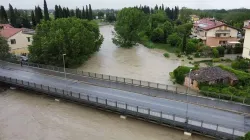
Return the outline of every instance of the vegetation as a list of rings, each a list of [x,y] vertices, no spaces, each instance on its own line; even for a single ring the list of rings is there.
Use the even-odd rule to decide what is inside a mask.
[[[164,53],[164,56],[167,58],[169,58],[169,53]]]
[[[66,54],[65,61],[66,67],[70,67],[81,64],[88,59],[91,54],[99,50],[101,43],[102,45],[103,38],[100,34],[98,26],[95,22],[73,18],[63,18],[55,20],[47,21],[42,21],[38,26],[37,24],[36,33],[33,37],[33,44],[29,48],[29,59],[33,62],[52,65],[61,66],[63,65],[63,54]]]
[[[245,134],[246,135],[239,140],[250,140],[250,132],[249,132]]]
[[[175,80],[177,83],[182,85],[184,82],[186,74],[188,74],[192,68],[193,69],[195,68],[183,66],[180,66],[173,71],[173,75],[175,79]]]
[[[10,55],[9,51],[10,49],[8,44],[6,40],[1,36],[0,37],[0,59],[3,60],[7,59]]]
[[[250,69],[250,60],[248,59],[238,58],[240,59],[236,59],[236,60],[232,62],[231,67],[232,65],[232,68],[239,70],[245,71],[249,71],[247,70]]]
[[[146,18],[144,13],[141,11],[135,8],[124,8],[118,13],[117,17],[117,21],[115,25],[116,34],[114,39],[113,40],[114,43],[122,47],[131,47],[136,44],[139,40],[139,32],[143,30],[144,28]]]

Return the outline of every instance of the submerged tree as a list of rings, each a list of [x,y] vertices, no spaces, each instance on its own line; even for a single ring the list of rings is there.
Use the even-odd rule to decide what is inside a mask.
[[[56,20],[46,21],[42,21],[38,26],[37,24],[36,33],[33,37],[33,42],[29,49],[30,54],[29,55],[29,59],[33,62],[52,65],[61,66],[63,65],[62,60],[63,59],[62,55],[66,53],[65,62],[67,67],[69,67],[81,64],[89,58],[91,54],[99,50],[100,46],[103,42],[103,38],[100,33],[98,25],[94,22],[75,18],[60,18]]]

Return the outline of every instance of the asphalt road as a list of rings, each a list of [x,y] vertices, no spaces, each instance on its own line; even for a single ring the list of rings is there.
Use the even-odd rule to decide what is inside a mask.
[[[187,104],[180,102],[166,99],[158,98],[153,97],[126,91],[115,89],[96,86],[71,80],[67,80],[62,78],[44,75],[42,74],[27,72],[19,70],[11,69],[4,69],[0,68],[0,76],[4,76],[26,81],[33,82],[35,83],[67,90],[78,93],[85,93],[102,98],[106,99],[110,99],[116,101],[118,101],[137,106],[141,106],[143,107],[161,111],[164,113],[169,113],[184,116],[186,115],[186,110]],[[189,104],[188,107],[188,117],[193,118],[198,120],[202,120],[205,122],[210,122],[214,124],[217,124],[228,127],[248,131],[250,130],[250,119],[241,115],[235,113],[229,112],[224,111],[211,108],[202,107],[197,105]]]
[[[100,86],[108,87],[122,90],[132,92],[139,93],[145,95],[156,97],[164,98],[178,101],[189,102],[193,104],[196,104],[208,107],[213,107],[218,108],[229,111],[243,113],[250,113],[250,106],[248,105],[243,105],[238,103],[232,102],[226,102],[219,100],[211,98],[206,98],[189,95],[188,97],[184,94],[178,94],[174,92],[169,91],[150,88],[131,85],[122,83],[114,82],[106,80],[98,79],[90,77],[83,76],[71,74],[67,74],[67,78],[86,82]],[[30,67],[25,66],[21,67],[20,65],[10,63],[2,62],[1,62],[6,68],[10,68],[24,71],[35,72],[62,77],[64,77],[64,73],[43,69],[41,69]]]

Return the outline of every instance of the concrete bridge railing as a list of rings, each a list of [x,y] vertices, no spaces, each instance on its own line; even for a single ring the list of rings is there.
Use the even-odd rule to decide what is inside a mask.
[[[63,90],[55,87],[51,87],[47,85],[43,85],[21,80],[9,78],[10,77],[4,77],[0,76],[0,81],[9,84],[45,93],[54,96],[78,102],[87,104],[93,106],[117,112],[124,115],[128,115],[143,119],[148,121],[152,121],[160,124],[167,125],[184,129],[184,130],[192,133],[196,133],[213,136],[217,138],[235,139],[241,136],[244,136],[246,132],[242,129],[228,127],[213,123],[186,117],[173,114],[169,114],[169,113],[158,110],[154,110],[152,109],[125,103],[126,102],[117,101],[109,99],[100,98],[87,93],[77,93],[70,91]]]

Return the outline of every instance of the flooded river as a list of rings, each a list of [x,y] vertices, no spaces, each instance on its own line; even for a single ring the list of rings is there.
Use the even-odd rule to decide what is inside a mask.
[[[166,84],[173,84],[170,80],[169,72],[172,72],[177,66],[181,65],[181,61],[176,59],[177,58],[169,59],[165,58],[163,55],[165,51],[157,49],[149,49],[141,45],[139,45],[130,49],[122,48],[118,47],[111,42],[113,37],[112,32],[114,30],[112,25],[107,25],[105,26],[100,26],[100,31],[104,37],[104,41],[99,52],[95,53],[86,63],[82,65],[79,69],[86,71],[105,74],[122,77],[148,81]]]
[[[184,136],[182,131],[142,121],[129,118],[125,120],[119,118],[119,115],[98,110],[63,101],[57,102],[53,99],[43,95],[39,95],[28,91],[13,90],[9,90],[4,92],[0,93],[0,140],[135,140],[133,139],[140,140],[208,140],[208,138],[195,135],[191,137]]]

